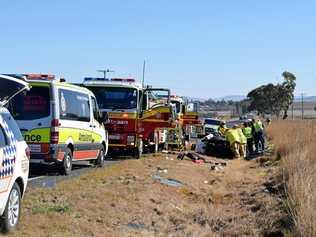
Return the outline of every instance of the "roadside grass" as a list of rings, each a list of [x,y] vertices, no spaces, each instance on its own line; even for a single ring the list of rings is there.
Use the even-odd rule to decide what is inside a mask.
[[[219,172],[212,170],[209,164],[196,164],[189,160],[177,160],[175,156],[159,154],[161,155],[147,155],[139,160],[127,160],[103,169],[92,170],[75,179],[62,181],[52,188],[43,188],[29,189],[24,199],[20,227],[10,236],[47,236],[51,237],[60,236],[174,236],[267,236],[271,233],[276,233],[280,228],[277,222],[282,215],[278,213],[279,203],[273,195],[264,191],[264,184],[273,173],[255,161],[234,160],[221,162],[227,162],[225,169]],[[154,178],[156,175],[181,181],[185,186],[178,188],[162,184]]]
[[[316,151],[316,121],[275,121],[268,127],[268,135],[275,145],[276,157],[281,158],[281,171],[283,179],[285,183],[285,191],[284,204],[288,211],[288,212],[292,219],[294,226],[294,236],[315,237],[316,235]]]

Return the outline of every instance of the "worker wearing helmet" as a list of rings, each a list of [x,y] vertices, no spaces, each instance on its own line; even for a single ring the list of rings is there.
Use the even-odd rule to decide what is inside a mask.
[[[225,121],[221,121],[220,124],[219,129],[218,127],[218,132],[220,135],[221,136],[225,136],[225,134],[227,130],[226,124]]]
[[[259,118],[255,120],[254,119],[252,127],[253,131],[254,141],[255,143],[256,153],[259,153],[259,146],[261,143],[261,150],[262,154],[265,148],[265,146],[264,131],[264,127],[260,119]]]
[[[250,155],[253,154],[253,134],[252,127],[250,122],[245,122],[244,124],[244,128],[242,129],[243,133],[247,139],[247,148],[248,152]]]

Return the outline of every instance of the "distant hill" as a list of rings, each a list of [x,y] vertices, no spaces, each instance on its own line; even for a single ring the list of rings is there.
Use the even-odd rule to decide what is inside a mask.
[[[226,96],[218,98],[214,98],[214,100],[219,101],[223,100],[226,101],[232,101],[236,102],[241,101],[247,98],[245,97],[247,96],[239,95],[229,95],[231,96]]]
[[[309,102],[316,102],[316,96],[304,96],[304,101]],[[294,101],[296,102],[300,102],[301,101],[301,97],[299,96],[295,96]]]

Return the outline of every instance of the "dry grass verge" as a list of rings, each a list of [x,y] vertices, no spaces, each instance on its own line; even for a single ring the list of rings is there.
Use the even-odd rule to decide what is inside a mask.
[[[232,236],[282,236],[282,225],[279,220],[284,216],[280,211],[280,202],[273,193],[273,187],[268,182],[274,175],[274,168],[264,167],[257,161],[209,159],[213,162],[228,162],[223,170],[216,171],[211,169],[211,164],[196,164],[189,160],[177,160],[174,155],[149,155],[139,160],[127,160],[106,168],[93,170],[73,180],[68,180],[58,183],[56,187],[47,189],[28,189],[23,204],[23,213],[19,229],[11,236],[69,237],[76,236],[80,237],[137,236],[199,236],[203,237]],[[186,185],[182,187],[172,187],[161,183],[154,177],[158,176],[162,178],[176,179]]]
[[[316,152],[316,121],[280,121],[272,123],[268,129],[268,134],[275,145],[277,156],[282,158],[282,164],[284,180],[286,181],[286,196],[285,203],[291,216],[295,226],[294,235],[316,237]]]

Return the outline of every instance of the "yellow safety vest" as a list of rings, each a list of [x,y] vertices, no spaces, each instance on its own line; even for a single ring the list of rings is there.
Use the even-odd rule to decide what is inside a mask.
[[[263,130],[263,126],[261,121],[256,121],[254,124],[255,133],[256,132],[258,132]]]
[[[226,131],[225,135],[226,139],[231,145],[236,142],[240,142],[240,140],[238,132],[236,129],[228,129],[230,130]]]
[[[247,127],[243,128],[243,133],[246,137],[247,139],[251,139],[253,137],[252,134],[252,128],[250,127]]]
[[[245,135],[243,133],[241,128],[237,128],[239,129],[236,129],[238,133],[239,138],[239,142],[242,144],[246,144],[247,143],[247,139]]]

